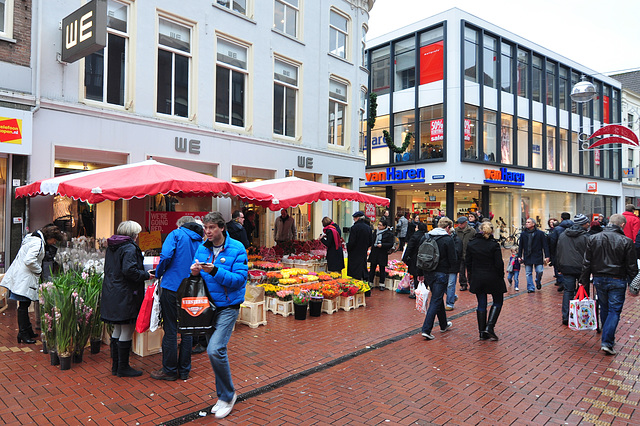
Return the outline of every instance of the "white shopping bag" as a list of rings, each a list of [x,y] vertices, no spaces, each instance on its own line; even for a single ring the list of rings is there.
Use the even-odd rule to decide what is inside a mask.
[[[583,286],[580,285],[575,299],[570,301],[569,314],[569,328],[576,331],[587,330],[597,330],[597,318],[595,300],[589,299]]]
[[[416,302],[416,310],[426,315],[427,309],[427,302],[429,297],[430,291],[425,286],[424,282],[420,282],[417,289],[415,290]]]
[[[155,289],[153,293],[153,302],[151,314],[150,324],[149,331],[154,332],[160,327],[161,321],[161,312],[160,297],[159,293],[160,289],[160,283],[157,279],[157,284]]]

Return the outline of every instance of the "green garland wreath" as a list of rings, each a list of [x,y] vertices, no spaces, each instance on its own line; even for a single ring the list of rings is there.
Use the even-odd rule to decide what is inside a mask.
[[[391,138],[391,136],[387,130],[383,130],[384,139],[387,145],[393,152],[397,153],[401,153],[405,152],[409,145],[413,134],[408,131],[406,135],[403,143],[400,148],[396,146]]]
[[[369,115],[367,120],[368,128],[373,129],[375,125],[377,114],[377,94],[375,93],[370,93],[369,97],[370,101],[369,106]]]

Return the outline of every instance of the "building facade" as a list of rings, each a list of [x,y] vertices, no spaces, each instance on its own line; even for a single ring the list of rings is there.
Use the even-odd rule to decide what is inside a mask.
[[[61,21],[87,2],[68,0],[54,1],[34,1],[34,22],[31,33],[39,47],[32,55],[34,82],[28,87],[32,93],[33,151],[28,153],[28,182],[78,171],[142,161],[148,158],[236,182],[283,177],[288,174],[317,181],[357,189],[364,176],[364,156],[359,135],[368,75],[364,63],[364,36],[373,0],[230,0],[175,2],[170,0],[95,0],[106,8],[106,47],[65,63],[62,55],[83,40],[82,25],[100,25],[100,18],[93,21],[80,17],[79,24],[59,26]],[[149,211],[205,212],[218,209],[229,217],[235,208],[246,207],[239,200],[159,197],[94,205],[50,197],[35,197],[29,201],[29,222],[33,229],[55,220],[67,220],[70,235],[92,232],[97,238],[111,235],[120,220],[131,219],[149,226]],[[320,234],[322,216],[331,216],[342,225],[350,224],[350,214],[357,204],[340,202],[302,206],[291,211],[297,220],[299,239]],[[270,244],[274,213],[260,210],[259,243]]]
[[[609,215],[620,211],[622,204],[620,146],[613,149],[587,149],[589,136],[604,124],[621,122],[621,87],[619,82],[458,9],[453,9],[367,42],[367,53],[371,93],[378,97],[369,101],[377,112],[374,127],[362,125],[366,145],[367,169],[365,185],[370,192],[391,197],[395,213],[416,212],[431,216],[441,211],[454,218],[478,210],[486,217],[490,215],[503,233],[510,233],[530,216],[545,230],[549,217],[559,218],[561,212]],[[598,90],[596,99],[581,105],[571,101],[570,91],[584,74]],[[408,146],[404,152],[394,152],[390,144],[400,147],[405,141]]]

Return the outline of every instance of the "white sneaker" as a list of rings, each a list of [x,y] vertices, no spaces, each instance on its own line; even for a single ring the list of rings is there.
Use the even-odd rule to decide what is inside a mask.
[[[211,414],[215,414],[221,407],[222,400],[218,400],[215,405],[211,408]]]
[[[237,399],[237,395],[235,392],[233,398],[230,402],[227,402],[219,400],[216,405],[220,404],[218,409],[217,409],[215,413],[215,417],[219,419],[225,418],[232,410]]]
[[[447,331],[452,328],[452,324],[453,325],[451,321],[448,321],[446,326],[445,329],[443,329],[439,330],[443,333]]]

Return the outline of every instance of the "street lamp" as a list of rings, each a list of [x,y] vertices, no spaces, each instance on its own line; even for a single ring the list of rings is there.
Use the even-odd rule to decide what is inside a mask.
[[[576,83],[573,87],[570,95],[572,100],[578,103],[583,103],[587,102],[591,100],[597,95],[595,87],[591,82],[587,80],[585,75],[582,75],[580,82]]]

